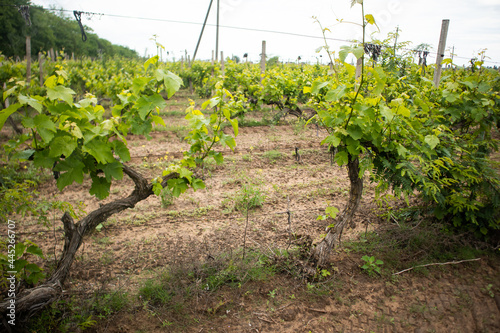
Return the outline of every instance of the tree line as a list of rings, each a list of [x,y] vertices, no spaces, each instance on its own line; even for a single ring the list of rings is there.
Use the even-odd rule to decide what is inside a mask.
[[[2,4],[0,12],[0,52],[9,57],[24,57],[26,53],[25,41],[27,36],[31,36],[31,50],[32,56],[51,49],[62,50],[68,54],[73,54],[78,57],[97,57],[101,55],[112,57],[117,56],[132,58],[138,57],[137,52],[125,46],[115,45],[93,33],[91,27],[83,26],[88,40],[83,41],[80,26],[73,16],[65,16],[63,11],[54,12],[32,4],[27,0],[12,0]],[[32,25],[28,25],[18,9],[25,5],[29,6],[29,19]]]

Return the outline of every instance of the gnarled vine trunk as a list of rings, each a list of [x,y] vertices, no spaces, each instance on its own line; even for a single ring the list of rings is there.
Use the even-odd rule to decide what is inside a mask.
[[[16,318],[20,318],[27,319],[35,313],[56,300],[62,294],[62,287],[67,277],[76,254],[83,241],[84,237],[100,223],[104,222],[112,215],[129,208],[133,208],[137,203],[147,198],[153,194],[152,185],[140,174],[134,170],[124,165],[122,170],[135,182],[135,188],[131,194],[125,198],[119,199],[104,205],[90,213],[75,224],[73,218],[66,212],[61,219],[64,225],[65,236],[65,242],[61,258],[56,269],[49,279],[41,285],[24,291],[16,297]],[[8,310],[9,300],[0,303],[0,312],[4,317]],[[172,173],[163,178],[162,184],[165,188],[168,179],[178,177],[178,173]],[[22,318],[19,314],[23,314]]]
[[[347,166],[350,185],[349,199],[347,204],[343,211],[337,218],[334,227],[329,229],[325,237],[316,247],[311,250],[311,256],[313,261],[319,266],[324,265],[327,261],[329,255],[334,248],[339,245],[342,233],[345,226],[351,222],[357,210],[362,197],[363,185],[363,179],[359,177],[359,161],[358,157],[353,159],[349,154],[349,160]]]

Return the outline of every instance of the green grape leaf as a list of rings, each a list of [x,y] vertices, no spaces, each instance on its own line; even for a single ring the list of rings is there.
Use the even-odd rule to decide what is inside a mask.
[[[172,194],[176,197],[178,197],[183,193],[189,188],[188,183],[188,181],[184,178],[179,178],[175,179],[171,179],[167,181],[168,187],[168,188],[172,190]]]
[[[14,261],[14,267],[13,271],[21,272],[26,265],[28,264],[27,260],[23,259],[19,259]]]
[[[385,119],[388,122],[392,121],[393,117],[394,119],[394,114],[392,109],[384,105],[381,105],[380,108],[380,112],[381,114]]]
[[[147,71],[151,64],[152,65],[153,65],[157,63],[159,59],[159,57],[160,56],[156,55],[147,60],[144,64],[144,70]]]
[[[239,132],[238,124],[238,120],[236,119],[230,119],[229,121],[231,124],[233,128],[234,134],[236,136],[238,136]]]
[[[325,97],[325,100],[328,102],[333,102],[337,101],[346,95],[348,91],[347,87],[345,85],[341,85],[336,88],[329,91],[328,92]]]
[[[198,190],[199,189],[204,189],[205,187],[205,183],[200,179],[193,179],[191,183],[191,185],[194,191]]]
[[[27,245],[23,243],[20,242],[15,244],[15,257],[16,259],[21,257],[24,253],[27,247]]]
[[[39,247],[35,245],[30,245],[26,250],[26,252],[37,256],[41,258],[44,258],[43,252]]]
[[[53,139],[50,143],[50,152],[49,157],[58,157],[62,155],[66,156],[70,156],[75,149],[77,148],[78,144],[76,140],[72,137],[68,135],[61,135],[63,136],[58,136]]]
[[[461,83],[465,85],[471,89],[477,88],[477,86],[478,86],[476,82],[468,81],[458,81]]]
[[[56,126],[48,116],[43,114],[40,114],[34,117],[34,123],[36,127],[39,134],[46,143],[50,142],[53,138],[57,129]]]
[[[377,96],[381,94],[385,88],[385,85],[387,80],[387,76],[384,71],[385,70],[381,67],[376,67],[372,72],[376,81],[376,85],[372,93],[373,96]]]
[[[85,168],[85,164],[74,154],[69,157],[63,160],[59,161],[53,169],[55,171],[67,171],[60,174],[59,178],[57,180],[57,185],[60,190],[64,189],[64,187],[68,186],[75,182],[82,184],[84,179],[84,174],[83,169]]]
[[[33,274],[32,272],[26,280],[29,283],[36,284],[41,280],[45,278],[46,276],[44,273],[40,272],[34,272]]]
[[[213,157],[215,161],[218,165],[221,165],[223,162],[224,158],[222,154],[223,153],[218,152],[218,153],[213,154]]]
[[[345,165],[348,163],[348,153],[345,151],[341,151],[336,154],[334,159],[336,163],[340,166]]]
[[[111,183],[113,177],[117,180],[121,180],[123,177],[123,167],[121,163],[117,161],[116,161],[112,163],[109,163],[103,166],[102,169],[104,172],[107,181]]]
[[[189,182],[192,180],[192,176],[193,172],[185,168],[180,168],[179,173],[179,178],[186,178]]]
[[[220,141],[223,146],[226,145],[232,150],[235,148],[236,144],[236,142],[234,138],[230,136],[226,135],[223,132],[220,137]]]
[[[156,182],[154,183],[153,184],[153,193],[157,196],[159,196],[161,193],[163,189],[163,188],[161,184],[162,183]]]
[[[81,184],[83,183],[83,168],[75,168],[60,174],[58,179],[57,180],[57,186],[60,191],[62,191],[65,187],[70,185],[74,182]]]
[[[23,105],[28,104],[39,112],[41,113],[43,108],[43,105],[36,99],[32,97],[28,97],[21,94],[19,94],[18,97],[19,102]]]
[[[134,94],[138,94],[142,92],[146,86],[152,79],[151,77],[135,77],[132,83],[132,91]]]
[[[364,48],[362,47],[353,47],[352,50],[353,55],[358,59],[361,58],[364,54]]]
[[[331,218],[335,219],[339,211],[336,207],[330,206],[325,209],[325,213],[331,217]]]
[[[24,117],[21,122],[24,127],[27,128],[35,128],[34,118],[28,117]]]
[[[440,141],[438,137],[434,135],[427,135],[424,140],[431,148],[432,149],[433,149],[438,145]]]
[[[47,168],[52,169],[55,161],[59,160],[59,157],[50,157],[49,155],[50,151],[47,149],[45,149],[40,151],[36,151],[34,155],[34,166],[37,167]]]
[[[100,200],[104,199],[109,196],[109,194],[111,183],[106,180],[106,178],[92,175],[91,177],[92,179],[92,185],[89,191],[90,195],[94,195]]]
[[[404,158],[405,158],[408,152],[408,151],[405,147],[400,144],[398,144],[397,149],[396,147],[399,156],[403,157]]]
[[[14,86],[7,90],[3,92],[3,100],[4,100],[16,91],[18,87],[16,84],[15,86]]]
[[[72,95],[76,93],[71,89],[64,86],[59,85],[52,88],[47,88],[47,95],[48,97],[51,101],[59,99],[65,101],[69,106],[73,105],[73,97]]]
[[[8,107],[0,111],[0,131],[3,127],[5,122],[8,118],[11,115],[17,111],[21,106],[21,104],[13,104]]]
[[[443,96],[444,96],[447,102],[452,103],[459,99],[460,97],[460,95],[458,93],[445,90],[443,92]]]
[[[341,50],[339,52],[339,58],[342,63],[344,63],[347,57],[351,50],[351,47],[349,46],[341,46],[340,48]]]
[[[19,151],[15,153],[12,157],[12,159],[24,160],[28,160],[35,152],[35,150],[33,149],[28,149],[20,151]]]
[[[347,137],[346,140],[346,146],[348,151],[351,155],[355,156],[359,155],[361,147],[359,141],[355,140],[351,137]]]
[[[112,147],[114,151],[120,158],[123,162],[127,162],[131,159],[129,150],[127,146],[121,141],[117,140],[115,140],[111,142]]]
[[[329,85],[330,82],[328,81],[324,82],[314,81],[311,87],[311,92],[314,94],[318,94],[322,88],[323,88]]]
[[[111,149],[110,145],[108,143],[104,143],[99,140],[95,138],[89,142],[84,145],[82,149],[83,151],[88,153],[94,157],[98,163],[104,164],[114,162],[114,158]]]
[[[122,116],[122,110],[124,109],[124,105],[114,105],[111,110],[112,110],[112,116],[117,118]]]
[[[321,143],[321,145],[322,145],[326,143],[334,147],[338,147],[341,141],[341,139],[335,134],[334,134],[325,138]]]
[[[397,113],[403,116],[404,117],[409,118],[411,115],[411,111],[407,108],[405,106],[401,106],[397,109]]]
[[[348,132],[352,139],[357,140],[361,139],[363,136],[363,130],[357,125],[353,126],[349,126],[347,129],[347,133]]]
[[[165,122],[164,122],[163,118],[159,117],[161,116],[151,115],[151,118],[154,123],[158,125],[160,125],[164,127],[166,126]]]
[[[164,82],[167,93],[167,97],[170,98],[172,97],[174,93],[178,91],[183,84],[183,83],[182,79],[173,73],[169,71],[165,77],[164,78]]]
[[[136,107],[138,108],[139,115],[142,120],[145,120],[149,113],[154,110],[158,107],[161,110],[165,108],[167,104],[166,103],[162,96],[158,94],[155,94],[151,96],[142,96],[138,99],[136,103]]]
[[[41,268],[39,267],[35,264],[31,263],[32,264],[28,264],[23,268],[27,271],[31,273],[41,272]]]

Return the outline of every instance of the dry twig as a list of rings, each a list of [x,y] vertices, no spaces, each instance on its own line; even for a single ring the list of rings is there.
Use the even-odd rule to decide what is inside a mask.
[[[476,259],[472,259],[466,260],[456,261],[441,263],[432,263],[423,265],[419,265],[415,266],[409,268],[396,273],[391,274],[393,275],[398,275],[411,270],[415,268],[431,266],[443,265],[456,264],[467,262],[478,261],[482,259],[480,258],[474,258]]]

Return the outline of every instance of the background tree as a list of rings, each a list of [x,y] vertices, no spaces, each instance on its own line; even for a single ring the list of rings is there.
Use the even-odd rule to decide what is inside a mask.
[[[55,12],[46,10],[39,6],[31,5],[30,1],[20,0],[13,0],[9,6],[1,6],[2,10],[0,13],[0,51],[8,57],[18,56],[24,57],[26,52],[25,43],[26,35],[31,35],[32,56],[41,51],[47,51],[53,48],[56,50],[63,50],[69,54],[73,53],[77,56],[82,56],[97,57],[101,55],[112,57],[116,55],[131,58],[139,57],[135,51],[123,46],[115,45],[104,39],[99,38],[90,27],[84,26],[87,37],[87,41],[83,42],[79,25],[73,16],[65,16],[65,12]],[[27,26],[16,6],[30,5],[30,10],[31,26]]]

